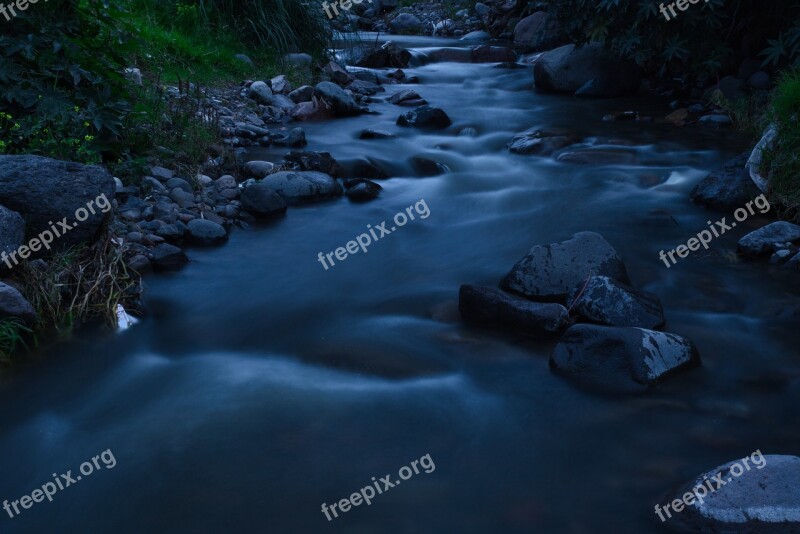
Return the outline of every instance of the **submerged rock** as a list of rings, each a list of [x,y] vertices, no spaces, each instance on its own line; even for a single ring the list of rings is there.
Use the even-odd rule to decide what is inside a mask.
[[[700,365],[700,359],[696,348],[691,341],[678,335],[638,328],[623,328],[580,324],[572,327],[566,332],[551,354],[549,367],[585,385],[608,391],[632,393],[645,391],[670,375]]]
[[[765,226],[746,235],[739,240],[738,245],[738,253],[756,256],[768,254],[780,248],[784,248],[785,243],[800,241],[800,226],[784,221],[778,221]]]
[[[407,126],[428,129],[444,129],[452,124],[450,119],[444,111],[438,108],[434,108],[429,106],[423,106],[414,110],[406,112],[397,119],[397,124],[401,126]]]
[[[520,332],[537,337],[553,337],[564,329],[568,322],[568,313],[563,305],[551,303],[539,303],[493,288],[470,285],[462,285],[459,292],[459,310],[464,321],[474,325],[496,327]]]
[[[624,264],[614,248],[599,234],[592,232],[580,232],[564,242],[535,246],[515,265],[502,282],[502,287],[507,290],[536,300],[565,302],[567,297],[577,285],[585,281],[588,276],[594,275],[607,276],[624,283],[628,283],[628,275]]]
[[[724,464],[685,484],[674,497],[688,503],[680,513],[672,513],[672,518],[667,518],[663,508],[661,511],[666,520],[693,532],[768,533],[789,533],[800,532],[800,457],[785,455],[764,455],[758,450],[750,456]],[[709,483],[715,491],[701,491],[701,487],[707,488]]]
[[[152,256],[152,264],[154,269],[164,271],[175,270],[179,269],[189,262],[188,258],[183,250],[176,246],[164,243],[162,243],[153,248],[151,252]]]
[[[531,154],[545,156],[549,155],[578,141],[576,136],[554,132],[535,129],[515,135],[507,146],[508,150],[513,153],[522,154]]]
[[[655,329],[664,326],[665,322],[662,306],[658,298],[653,294],[638,290],[606,276],[592,276],[585,282],[578,285],[569,299],[572,303],[572,310],[592,322],[604,325],[623,327],[637,327],[649,329]]]
[[[346,180],[345,179],[344,184],[346,189],[345,194],[352,202],[363,202],[379,198],[382,187],[378,184],[365,178],[356,178]]]
[[[342,176],[342,172],[337,160],[333,158],[329,152],[297,151],[292,151],[283,157],[290,164],[294,170],[303,171],[318,171],[336,177]]]

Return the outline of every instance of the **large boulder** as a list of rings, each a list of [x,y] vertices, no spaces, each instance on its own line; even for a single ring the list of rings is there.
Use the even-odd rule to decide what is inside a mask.
[[[303,171],[315,171],[324,173],[334,177],[339,177],[343,176],[342,171],[336,159],[333,158],[329,152],[296,151],[292,151],[284,156],[284,160],[292,166],[292,170]]]
[[[784,221],[778,221],[765,226],[746,235],[739,240],[738,245],[738,253],[755,256],[764,255],[784,247],[785,243],[790,243],[800,241],[800,226]]]
[[[241,194],[242,209],[258,217],[273,217],[283,215],[287,209],[287,204],[283,197],[276,193],[272,187],[264,183],[256,183],[244,189]]]
[[[531,154],[543,156],[548,156],[561,149],[578,142],[580,138],[566,131],[545,131],[537,129],[533,129],[521,133],[514,136],[507,146],[509,152],[520,154]]]
[[[93,239],[109,216],[110,208],[104,213],[97,205],[97,200],[106,195],[101,205],[114,199],[115,183],[112,176],[102,167],[27,155],[23,156],[0,156],[0,204],[22,215],[26,222],[27,237],[32,238],[55,225],[61,235],[53,241],[53,248],[66,248]],[[86,220],[78,221],[75,214],[79,209],[81,218],[86,211]],[[61,225],[62,220],[72,229],[67,230]]]
[[[669,518],[664,508],[660,509],[660,517],[685,531],[698,532],[752,533],[800,533],[800,457],[784,455],[763,455],[758,449],[748,457],[726,463],[686,483],[674,496],[673,502],[683,501],[677,514],[673,508]],[[713,491],[708,490],[709,484]]]
[[[25,323],[31,324],[36,321],[37,315],[33,307],[17,289],[0,281],[0,319],[15,318],[21,319]]]
[[[514,28],[513,37],[514,44],[520,47],[525,51],[529,51],[540,49],[544,46],[554,41],[555,30],[554,25],[547,12],[541,11],[537,11],[519,21]]]
[[[549,367],[587,386],[607,391],[630,393],[646,391],[671,374],[700,365],[700,358],[696,348],[691,341],[678,335],[638,328],[624,328],[579,324],[568,329],[551,354]]]
[[[333,114],[339,116],[359,115],[362,111],[353,98],[335,83],[329,82],[321,82],[314,88],[314,96],[322,101]]]
[[[17,250],[23,243],[25,235],[25,223],[21,216],[17,213],[1,205],[0,206],[0,253],[4,252],[9,254]],[[0,271],[9,266],[4,263],[0,262]]]
[[[607,276],[624,283],[629,282],[625,265],[613,247],[599,234],[592,232],[580,232],[564,242],[534,246],[511,270],[502,281],[502,287],[507,290],[535,300],[560,302],[565,303],[568,296],[577,285],[585,281],[588,276],[593,275]]]
[[[663,308],[657,296],[643,291],[638,290],[606,276],[593,276],[588,278],[586,282],[578,285],[569,299],[572,303],[572,310],[592,322],[604,325],[623,327],[637,327],[649,329],[655,329],[664,326],[665,322]]]
[[[750,153],[749,151],[726,162],[719,168],[714,170],[693,189],[690,196],[694,202],[702,204],[711,209],[728,212],[744,206],[748,202],[760,194],[760,191],[750,177],[746,167]]]
[[[389,67],[398,68],[406,68],[412,56],[409,51],[398,46],[391,41],[386,43],[379,48],[362,50],[356,54],[358,56],[353,60],[352,64],[356,66],[368,68],[385,68]]]
[[[409,13],[401,13],[389,23],[389,27],[393,33],[397,34],[414,33],[418,31],[422,25],[422,23],[420,19],[414,15]]]
[[[425,129],[444,129],[452,124],[451,120],[443,110],[426,105],[405,113],[398,118],[396,124],[403,126],[415,127]]]
[[[270,175],[260,183],[268,186],[271,191],[279,195],[289,204],[324,200],[340,196],[344,193],[342,187],[333,177],[320,172],[308,171],[295,172],[291,171],[284,171]]]
[[[575,93],[581,96],[590,96],[605,97],[618,96],[636,92],[641,82],[641,72],[637,65],[631,61],[616,58],[598,44],[590,44],[577,49],[572,43],[543,53],[534,66],[534,79],[536,88],[542,91]]]
[[[465,322],[479,326],[488,326],[517,331],[536,337],[551,337],[561,332],[568,323],[568,313],[563,305],[552,303],[539,303],[493,288],[470,285],[462,285],[459,292],[459,310]]]

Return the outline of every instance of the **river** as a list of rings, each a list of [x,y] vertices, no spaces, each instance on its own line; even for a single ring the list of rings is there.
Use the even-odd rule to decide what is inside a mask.
[[[449,114],[454,125],[434,134],[394,126],[404,109],[381,101],[370,106],[377,114],[304,125],[311,150],[328,151],[344,163],[367,157],[392,170],[380,199],[362,205],[341,200],[290,209],[284,219],[233,233],[226,247],[190,250],[191,264],[179,273],[146,277],[148,318],[122,334],[87,330],[60,344],[41,349],[1,385],[0,499],[16,500],[71,469],[74,478],[82,462],[111,449],[117,465],[103,466],[12,519],[0,511],[1,532],[155,532],[538,533],[651,532],[660,527],[653,510],[678,485],[715,466],[759,449],[765,454],[798,454],[800,399],[798,336],[797,280],[759,263],[737,261],[732,253],[747,224],[715,240],[711,253],[685,259],[667,270],[657,252],[674,248],[722,216],[691,204],[687,193],[708,171],[746,148],[748,139],[734,132],[651,123],[601,121],[611,111],[631,109],[661,117],[667,103],[651,98],[588,100],[534,93],[530,69],[497,69],[491,64],[432,63],[404,70],[420,78],[420,85],[391,87],[378,98],[409,87]],[[457,314],[458,287],[465,282],[493,286],[532,245],[560,241],[584,229],[599,232],[621,253],[634,284],[662,298],[669,330],[692,338],[700,350],[703,368],[675,377],[645,396],[604,396],[582,390],[549,370],[547,358],[553,345],[464,327]],[[563,127],[592,137],[624,140],[638,161],[627,165],[579,165],[508,153],[504,146],[514,134],[533,127]],[[417,219],[326,271],[317,259],[422,199],[430,209],[429,218]],[[334,503],[429,453],[435,466],[328,522],[320,505]],[[444,164],[450,171],[433,177],[416,176],[408,160],[418,155]],[[448,39],[400,37],[395,40],[421,54],[431,47],[464,45]],[[394,132],[395,139],[358,140],[358,132],[367,127]],[[252,158],[275,158],[286,150],[260,149]]]

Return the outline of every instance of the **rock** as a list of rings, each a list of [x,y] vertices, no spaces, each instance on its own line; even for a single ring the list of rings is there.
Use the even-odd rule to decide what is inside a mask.
[[[306,102],[311,100],[313,96],[314,90],[313,86],[308,85],[304,85],[290,92],[288,96],[294,103],[298,104],[301,102]]]
[[[188,224],[188,238],[191,243],[198,245],[215,245],[226,241],[228,237],[227,232],[223,226],[209,220],[201,219],[193,219]]]
[[[800,485],[800,457],[785,455],[764,455],[758,450],[747,457],[723,464],[685,484],[675,496],[678,500],[689,494],[695,494],[686,500],[691,504],[684,507],[681,513],[673,513],[673,518],[667,519],[662,508],[665,519],[685,531],[700,532],[785,533],[800,532]],[[710,483],[714,491],[706,490]]]
[[[143,274],[149,271],[152,267],[149,258],[143,254],[137,254],[127,260],[127,267],[135,271],[140,274]]]
[[[369,68],[385,68],[389,67],[396,68],[403,68],[407,67],[412,55],[408,50],[401,48],[391,41],[384,44],[381,48],[368,50],[362,50],[357,56],[353,62],[354,65]]]
[[[397,137],[395,135],[388,132],[372,129],[364,129],[359,136],[360,139],[384,139]]]
[[[665,118],[666,121],[677,126],[685,126],[690,118],[690,111],[686,108],[680,108],[667,115]]]
[[[245,169],[249,176],[252,176],[258,179],[262,179],[271,173],[275,166],[273,163],[264,161],[253,160],[255,161],[250,161],[245,164]]]
[[[285,112],[290,112],[295,106],[294,102],[286,95],[278,94],[274,94],[272,106],[277,108]],[[258,129],[262,131],[257,131],[257,134],[265,135],[269,132],[263,129]],[[256,130],[254,127],[250,127],[250,131]]]
[[[471,49],[471,61],[474,63],[499,62],[516,62],[516,54],[512,49],[505,47],[484,45],[480,45]]]
[[[262,81],[257,81],[252,84],[248,90],[248,97],[263,105],[271,105],[273,100],[273,94],[268,84]]]
[[[489,13],[490,9],[486,4],[479,2],[475,4],[473,9],[478,16],[481,17]]]
[[[750,153],[746,152],[724,163],[721,167],[714,170],[695,186],[690,195],[694,202],[702,204],[711,209],[720,211],[731,212],[745,205],[761,193],[751,179],[746,167]]]
[[[0,281],[0,319],[17,318],[28,324],[34,324],[37,318],[37,315],[33,307],[17,289]]]
[[[775,265],[780,265],[784,263],[791,258],[792,254],[796,254],[792,251],[787,249],[782,249],[774,253],[770,259],[770,264]]]
[[[419,94],[412,90],[403,90],[397,93],[396,93],[389,98],[389,102],[396,105],[404,105],[404,101],[421,101],[423,104],[428,103],[422,99]]]
[[[133,84],[141,87],[143,84],[143,80],[141,70],[137,68],[124,68],[124,74],[125,78],[132,82]]]
[[[359,115],[362,111],[353,98],[338,86],[331,82],[321,82],[314,88],[314,96],[322,100],[326,106],[334,115],[341,116]]]
[[[557,157],[557,161],[576,164],[591,165],[632,165],[638,162],[637,156],[636,152],[618,149],[604,149],[593,148],[589,149],[584,149],[567,151],[562,153]]]
[[[280,146],[297,147],[305,146],[307,143],[304,130],[300,127],[296,127],[289,131],[286,135],[279,138],[273,139],[273,144]]]
[[[258,217],[272,217],[282,215],[287,211],[287,204],[285,200],[272,189],[269,185],[262,183],[256,183],[244,189],[241,194],[242,209]]]
[[[179,269],[189,262],[188,258],[182,249],[170,244],[162,243],[152,249],[152,261],[153,267],[157,270],[167,271]]]
[[[279,75],[279,76],[272,78],[270,82],[271,87],[273,94],[279,94],[288,95],[292,90],[292,84],[285,75]]]
[[[414,33],[418,31],[422,24],[419,18],[412,14],[408,13],[401,13],[389,23],[389,27],[393,33],[399,34]]]
[[[762,62],[761,60],[748,58],[743,60],[738,70],[737,77],[742,80],[746,80],[753,74],[760,70]]]
[[[572,310],[591,322],[603,325],[622,327],[637,327],[649,329],[656,329],[664,326],[665,322],[662,305],[656,295],[635,289],[609,277],[603,276],[592,276],[585,282],[578,284],[569,298]]]
[[[358,95],[370,96],[374,95],[379,92],[385,92],[385,88],[382,87],[378,84],[361,80],[356,80],[346,87],[347,89]]]
[[[341,177],[343,174],[338,162],[327,152],[296,151],[292,151],[283,158],[291,165],[293,170],[300,171],[315,171],[324,173],[334,177]]]
[[[638,328],[623,328],[581,324],[569,328],[551,354],[550,368],[586,385],[609,391],[632,393],[645,391],[674,373],[701,365],[696,347],[689,339],[673,334]]]
[[[513,40],[514,44],[523,48],[524,52],[540,49],[543,43],[552,40],[552,30],[548,31],[548,24],[549,16],[547,12],[542,11],[538,11],[520,20],[515,27],[513,33]]]
[[[732,125],[732,121],[729,116],[720,114],[714,114],[710,115],[707,115],[700,117],[699,122],[701,124],[710,126],[715,127],[728,127]]]
[[[189,182],[181,178],[174,177],[166,182],[166,188],[171,191],[176,188],[178,188],[188,193],[192,194],[194,190]]]
[[[558,132],[551,132],[538,130],[531,130],[515,135],[507,146],[508,150],[513,153],[522,154],[532,154],[546,156],[575,143],[580,139],[571,135],[557,135]]]
[[[710,100],[720,96],[729,101],[733,102],[745,96],[745,82],[734,76],[726,76],[719,81],[719,83],[710,88],[706,91],[705,98],[706,100]]]
[[[284,61],[289,65],[291,65],[301,69],[310,69],[312,64],[313,60],[312,56],[306,53],[289,53],[284,56]]]
[[[469,63],[473,63],[473,53],[471,49],[451,47],[441,47],[428,52],[427,56],[430,62],[446,62]]]
[[[593,232],[580,232],[563,242],[545,245],[536,245],[511,269],[502,282],[503,289],[537,300],[563,302],[577,285],[593,275],[607,276],[624,283],[629,283],[626,267],[615,250],[601,235]]]
[[[761,90],[765,90],[769,89],[770,85],[770,77],[766,72],[762,71],[758,71],[751,76],[747,80],[747,85],[752,88]]]
[[[174,171],[164,168],[165,167],[153,166],[150,171],[151,175],[161,182],[165,182],[174,177]]]
[[[459,292],[459,310],[464,321],[471,325],[495,327],[516,331],[537,337],[552,337],[561,332],[568,323],[568,314],[566,308],[559,304],[534,302],[498,289],[469,285],[462,285]]]
[[[492,38],[488,32],[482,31],[472,31],[463,36],[460,40],[465,41],[477,41],[488,40]]]
[[[771,253],[775,250],[782,248],[785,243],[800,241],[800,226],[784,221],[777,221],[752,232],[741,238],[738,243],[738,253],[747,255],[758,256]]]
[[[51,227],[51,221],[56,225],[65,218],[71,228],[68,232],[62,228],[63,234],[55,239],[52,246],[60,250],[94,239],[112,211],[103,212],[98,205],[97,198],[102,205],[114,198],[115,184],[112,176],[101,166],[91,166],[36,156],[13,156],[1,155],[0,160],[0,204],[20,214],[26,222],[27,237],[34,237]],[[87,219],[76,224],[76,210],[87,211]]]
[[[251,58],[244,54],[239,53],[241,54],[236,54],[234,55],[234,59],[246,64],[251,67],[255,67],[254,63]]]
[[[290,112],[290,117],[297,121],[312,120],[322,120],[333,117],[332,112],[326,108],[317,105],[316,98],[314,101],[302,102],[296,105]]]
[[[353,81],[353,77],[342,66],[332,60],[324,67],[324,71],[331,79],[331,81],[341,86],[344,86]]]
[[[384,179],[389,178],[389,175],[380,163],[373,158],[365,157],[361,157],[350,160],[343,160],[341,163],[342,170],[340,175],[357,178],[378,179]]]
[[[308,171],[284,171],[270,175],[260,183],[265,184],[274,192],[280,195],[289,204],[304,202],[315,202],[341,196],[343,192],[341,185],[329,175],[320,172]]]
[[[444,111],[438,108],[434,108],[429,106],[423,106],[407,112],[399,117],[396,123],[401,126],[406,126],[427,129],[444,129],[452,124],[450,119]]]
[[[436,176],[448,173],[451,170],[444,164],[431,159],[419,156],[415,156],[409,159],[409,162],[416,176],[427,177]]]
[[[636,92],[641,82],[640,69],[632,62],[615,58],[599,45],[590,44],[578,49],[571,44],[543,53],[534,66],[534,79],[536,88],[542,91],[565,92],[575,92],[581,90],[583,96],[619,96]]]
[[[23,219],[20,214],[5,207],[0,204],[0,253],[10,254],[14,252],[23,244],[25,235],[25,224]],[[0,271],[9,268],[4,259],[0,261]],[[15,265],[12,259],[8,261],[13,265]],[[18,260],[20,258],[14,257]]]
[[[363,178],[356,178],[354,179],[349,179],[344,181],[345,189],[346,187],[345,194],[352,202],[363,202],[379,198],[382,188],[379,184]]]

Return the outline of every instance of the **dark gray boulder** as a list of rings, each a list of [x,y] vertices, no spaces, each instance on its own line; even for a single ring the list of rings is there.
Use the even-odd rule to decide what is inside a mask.
[[[215,245],[225,242],[228,238],[228,234],[224,227],[219,224],[209,220],[203,219],[194,219],[188,222],[188,240],[193,244],[206,246]]]
[[[521,332],[536,337],[553,337],[562,331],[568,323],[568,313],[563,305],[551,303],[539,303],[493,288],[470,285],[462,285],[459,292],[459,310],[464,321],[471,325],[493,327]]]
[[[329,110],[336,116],[350,116],[360,114],[362,111],[353,98],[335,83],[329,82],[321,82],[315,86],[314,92],[314,96],[322,101]]]
[[[17,318],[28,324],[32,324],[36,321],[37,315],[33,307],[17,289],[0,281],[0,319]]]
[[[412,56],[409,51],[398,46],[392,42],[387,42],[379,48],[371,49],[363,49],[355,52],[355,58],[352,63],[356,66],[368,68],[406,68]]]
[[[269,185],[262,183],[257,183],[245,188],[242,192],[240,200],[242,204],[242,209],[254,215],[261,217],[272,217],[282,215],[287,211],[287,204],[283,197],[276,193]]]
[[[409,100],[418,101],[422,101],[421,105],[426,103],[419,94],[412,90],[405,89],[407,90],[402,90],[396,93],[389,98],[389,102],[396,105],[405,105],[404,102]]]
[[[692,200],[714,210],[728,212],[744,206],[751,200],[759,195],[760,191],[750,177],[746,167],[750,152],[748,151],[724,163],[722,167],[716,169],[694,187],[690,195]]]
[[[756,256],[765,255],[773,252],[778,249],[783,248],[785,243],[800,241],[800,226],[784,221],[777,221],[752,232],[741,238],[738,243],[738,252],[742,254]]]
[[[303,171],[318,171],[336,177],[342,176],[342,171],[336,159],[333,158],[329,152],[295,151],[291,151],[283,158],[290,164],[294,170]]]
[[[272,105],[273,94],[268,84],[263,81],[257,81],[252,83],[248,90],[248,97],[263,105]]]
[[[599,234],[592,232],[580,232],[564,242],[534,246],[511,270],[502,281],[503,289],[537,300],[546,301],[565,302],[567,297],[579,283],[585,281],[588,276],[594,275],[607,276],[624,283],[628,283],[628,275],[624,264],[614,248]]]
[[[53,248],[62,249],[93,239],[109,216],[110,211],[105,213],[93,204],[94,214],[89,209],[86,221],[76,222],[76,210],[84,208],[103,194],[109,202],[114,198],[115,184],[112,176],[100,166],[91,166],[36,156],[0,156],[0,204],[20,214],[26,222],[26,237],[30,239],[51,228],[51,223],[56,225],[65,218],[68,225],[75,227],[53,240]]]
[[[288,204],[320,201],[341,196],[343,192],[342,186],[332,177],[324,173],[312,171],[284,171],[270,175],[260,183],[266,185],[273,192],[281,196]]]
[[[274,145],[292,147],[294,148],[307,145],[307,142],[304,130],[299,127],[295,127],[288,132],[287,134],[272,141]]]
[[[18,213],[0,205],[0,251],[9,254],[17,250],[23,244],[25,235],[25,226],[24,221]],[[5,263],[0,262],[0,271],[8,267]]]
[[[304,85],[290,92],[288,96],[295,104],[310,101],[313,96],[314,91],[314,87],[308,85]]]
[[[630,393],[646,391],[671,374],[700,365],[700,357],[692,341],[677,335],[639,328],[623,328],[581,324],[569,328],[551,354],[550,368],[587,386],[607,391]]]
[[[510,152],[520,154],[531,154],[544,156],[548,156],[559,150],[580,141],[578,137],[566,132],[554,131],[546,131],[534,129],[515,135],[508,144],[507,147]]]
[[[168,271],[179,269],[189,262],[188,258],[183,250],[176,246],[166,243],[162,243],[153,248],[151,252],[152,256],[152,265],[155,270]]]
[[[422,106],[414,110],[406,112],[398,118],[396,123],[401,126],[415,127],[425,129],[444,129],[452,124],[450,119],[444,111],[438,108],[434,108],[429,106]]]
[[[382,188],[379,184],[363,178],[356,178],[354,179],[349,179],[344,181],[346,195],[352,202],[364,202],[378,198],[382,189]]]
[[[412,14],[408,13],[401,13],[390,22],[389,26],[392,32],[397,34],[410,33],[416,32],[421,27],[422,23],[419,18]]]
[[[698,477],[682,486],[673,498],[691,503],[669,519],[662,508],[664,519],[685,531],[698,532],[753,533],[800,533],[800,457],[787,455],[764,455],[758,450],[747,457],[726,463]],[[709,482],[714,491],[702,491],[701,486],[707,489]]]
[[[665,322],[663,308],[657,296],[634,288],[606,276],[591,276],[585,283],[578,284],[569,299],[572,303],[572,310],[591,322],[603,325],[623,327],[638,327],[648,329],[655,329],[664,326]]]
[[[641,73],[639,67],[633,62],[617,58],[598,44],[590,44],[577,49],[572,43],[544,53],[537,61],[534,68],[534,81],[537,89],[542,91],[580,93],[581,96],[593,96],[602,97],[619,96],[636,92],[641,84]]]

